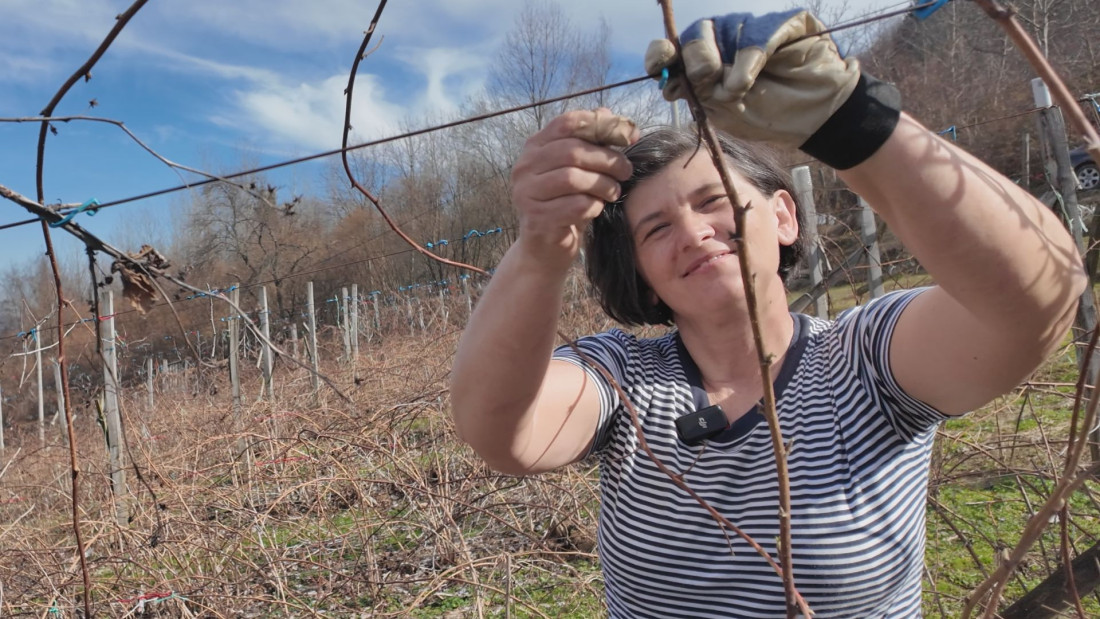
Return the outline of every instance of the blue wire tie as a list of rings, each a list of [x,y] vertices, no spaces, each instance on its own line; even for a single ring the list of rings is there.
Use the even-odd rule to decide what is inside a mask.
[[[953,125],[942,131],[938,132],[938,135],[945,135],[950,134],[952,141],[957,141],[957,129],[955,125]]]
[[[915,9],[911,14],[919,20],[923,20],[927,18],[940,8],[947,4],[950,0],[937,0],[935,3],[920,9]]]
[[[67,214],[60,221],[48,223],[49,227],[56,228],[64,225],[68,223],[77,215],[88,210],[88,216],[94,216],[98,209],[100,203],[94,197]]]
[[[662,69],[661,74],[658,84],[658,88],[663,90],[668,82],[669,76],[669,72],[667,67]]]

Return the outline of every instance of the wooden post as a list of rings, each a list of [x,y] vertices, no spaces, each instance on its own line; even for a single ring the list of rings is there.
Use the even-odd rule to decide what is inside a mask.
[[[153,378],[154,366],[152,357],[148,357],[146,360],[146,367],[147,405],[148,411],[151,413],[154,409],[155,404],[154,399],[154,385]]]
[[[113,302],[113,292],[109,290],[101,290],[100,307],[105,317],[102,321],[101,332],[102,336],[101,347],[104,364],[104,412],[106,423],[108,447],[113,494],[116,502],[116,518],[119,526],[127,526],[127,516],[125,471],[121,446],[123,441],[120,415],[118,405],[118,390],[116,354],[116,343]]]
[[[410,334],[415,334],[415,322],[411,296],[406,296],[407,303],[407,307],[408,321],[410,329]]]
[[[41,354],[41,335],[38,325],[32,331],[35,350],[37,381],[38,426],[40,443],[44,445],[45,441],[44,420],[44,393]]]
[[[467,312],[467,320],[472,314],[472,300],[471,295],[468,284],[468,278],[462,277],[462,283],[463,289],[466,300]]]
[[[215,320],[214,307],[214,298],[210,296],[210,301],[209,312],[211,324],[211,351],[210,358],[211,362],[215,361],[217,357],[217,347],[220,337]]]
[[[350,332],[351,336],[351,356],[353,361],[357,363],[359,355],[359,306],[358,285],[352,283],[350,304],[351,312],[350,314],[351,324]]]
[[[823,280],[821,247],[818,238],[818,219],[813,194],[811,175],[809,166],[798,166],[792,170],[792,176],[798,207],[802,211],[805,228],[803,237],[807,255],[811,287],[817,287]],[[813,303],[813,315],[823,319],[828,319],[828,301],[825,295],[819,295]]]
[[[350,317],[348,303],[349,300],[347,287],[342,287],[337,308],[339,319],[338,321],[343,339],[344,349],[344,358],[345,362],[351,361],[351,346]]]
[[[439,292],[440,310],[441,323],[445,327],[449,319],[444,290],[441,288]]]
[[[228,355],[234,418],[239,422],[241,418],[242,407],[241,402],[241,392],[239,376],[239,352],[240,348],[239,325],[241,317],[234,308],[229,320],[229,348]],[[239,284],[234,286],[230,294],[230,299],[234,307],[239,307]]]
[[[424,318],[423,305],[421,299],[418,297],[416,300],[418,319],[420,330],[422,333],[426,328]]]
[[[866,248],[868,274],[867,272],[868,292],[871,299],[882,297],[884,293],[880,251],[877,236],[877,226],[875,214],[866,201],[860,196],[859,201],[861,208],[861,227],[863,243]]]
[[[1064,121],[1060,109],[1051,106],[1051,97],[1046,85],[1040,78],[1034,78],[1031,83],[1036,107],[1041,107],[1039,122],[1050,148],[1055,163],[1057,184],[1061,197],[1063,223],[1071,233],[1082,256],[1086,253],[1085,226],[1077,200],[1077,181],[1070,159]],[[1092,287],[1088,286],[1080,297],[1074,325],[1074,339],[1077,364],[1080,371],[1086,364],[1088,342],[1092,333],[1097,327],[1097,310],[1095,306]],[[1100,376],[1100,353],[1094,351],[1085,380],[1087,398],[1097,397],[1095,387]],[[1100,428],[1090,434],[1090,451],[1093,461],[1100,460]]]
[[[372,302],[373,307],[374,323],[374,328],[375,332],[380,332],[380,314],[379,301],[380,295],[376,295]]]
[[[60,421],[61,431],[63,439],[68,440],[67,431],[67,425],[64,412],[65,408],[65,404],[64,391],[61,378],[61,369],[60,364],[56,359],[54,362],[54,376],[57,399],[57,410],[55,418]]]
[[[194,393],[194,385],[193,385],[191,368],[189,359],[184,359],[182,363],[181,388],[186,396]]]
[[[261,350],[262,360],[262,370],[265,389],[269,401],[274,401],[273,380],[272,374],[273,366],[272,351],[269,344],[270,336],[270,325],[268,303],[266,290],[266,286],[260,287],[260,305],[261,331],[264,337]]]
[[[298,336],[297,325],[296,321],[292,321],[289,326],[291,342],[292,344],[292,354],[295,359],[299,359]]]
[[[307,306],[309,334],[309,348],[311,355],[312,371],[311,380],[312,392],[315,399],[319,395],[319,354],[317,342],[316,317],[315,311],[313,282],[307,282]]]

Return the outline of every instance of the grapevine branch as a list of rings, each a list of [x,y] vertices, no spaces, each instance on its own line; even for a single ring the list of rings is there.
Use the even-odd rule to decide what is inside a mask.
[[[790,487],[787,466],[787,450],[784,444],[777,413],[775,395],[771,375],[771,366],[775,356],[765,351],[758,303],[755,288],[755,275],[751,270],[748,246],[744,240],[746,212],[752,207],[751,202],[741,206],[716,135],[690,82],[686,77],[683,81],[691,110],[730,201],[734,206],[739,261],[755,348],[757,352],[763,390],[763,413],[770,431],[776,462],[779,497],[779,554],[787,608],[787,616],[792,619],[798,611],[810,617],[810,609],[798,594],[794,583],[791,550],[791,522]],[[672,42],[677,56],[681,57],[681,49],[670,0],[659,0],[662,9],[667,38]]]
[[[10,117],[0,118],[0,122],[11,123],[40,122],[46,123],[80,121],[95,122],[113,125],[122,131],[141,148],[162,163],[177,173],[184,183],[183,188],[192,188],[191,184],[179,174],[179,170],[184,171],[204,177],[207,182],[222,182],[236,187],[246,192],[272,208],[277,207],[268,197],[248,186],[233,182],[230,178],[214,174],[169,160],[148,145],[135,134],[121,121],[109,118],[81,115],[65,116]]]
[[[83,601],[85,617],[91,617],[91,581],[83,543],[79,512],[79,471],[77,467],[76,442],[73,427],[67,363],[64,352],[63,337],[63,312],[66,302],[63,292],[60,274],[47,221],[42,219],[41,228],[54,280],[58,309],[58,351],[57,360],[60,370],[63,394],[65,400],[64,411],[68,431],[71,481],[72,522],[84,589]],[[82,77],[86,80],[91,79],[91,70],[136,13],[143,7],[147,0],[136,0],[126,11],[116,17],[116,24],[86,62],[66,80],[41,113],[43,117],[52,116],[54,110],[71,88]],[[44,203],[44,188],[43,184],[45,145],[49,122],[44,120],[40,126],[37,147],[36,170],[36,187],[38,203]]]

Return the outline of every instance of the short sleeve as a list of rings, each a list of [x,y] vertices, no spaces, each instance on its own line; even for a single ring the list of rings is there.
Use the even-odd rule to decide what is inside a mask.
[[[612,385],[593,363],[603,369],[622,387],[627,387],[628,363],[632,351],[637,349],[637,341],[635,337],[617,329],[606,332],[580,338],[573,343],[583,353],[583,357],[569,345],[558,347],[553,354],[553,359],[566,361],[580,367],[597,388],[600,402],[600,412],[595,438],[589,451],[585,457],[599,453],[608,443],[616,412],[620,407],[621,399]]]
[[[907,394],[897,382],[890,366],[890,345],[897,322],[906,306],[927,288],[921,288],[891,293],[839,315],[836,324],[844,354],[851,367],[859,374],[860,381],[888,418],[895,431],[907,441],[934,428],[948,417],[930,405]]]

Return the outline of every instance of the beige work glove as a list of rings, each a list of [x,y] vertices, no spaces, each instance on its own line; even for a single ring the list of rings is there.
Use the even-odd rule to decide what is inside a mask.
[[[645,56],[646,71],[654,76],[667,69],[670,76],[662,91],[667,100],[687,98],[685,79],[689,82],[712,123],[730,134],[752,140],[770,141],[795,146],[838,169],[853,167],[874,153],[894,130],[899,114],[901,100],[894,88],[860,72],[857,60],[843,58],[822,24],[810,11],[800,9],[757,16],[740,13],[696,21],[682,33],[683,70],[671,41],[664,39],[652,41]]]

